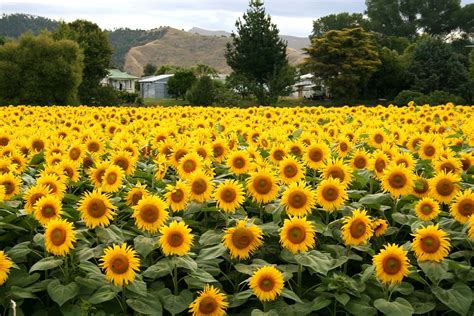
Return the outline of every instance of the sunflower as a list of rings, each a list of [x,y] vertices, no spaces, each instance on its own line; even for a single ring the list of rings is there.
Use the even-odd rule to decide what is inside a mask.
[[[263,266],[254,272],[249,281],[249,286],[260,301],[271,301],[275,300],[277,296],[281,294],[284,286],[284,281],[283,274],[279,270],[272,266]]]
[[[4,195],[4,200],[9,200],[14,196],[20,192],[20,187],[21,183],[20,179],[16,177],[11,173],[6,173],[4,174],[0,174],[0,186],[3,186],[5,190]]]
[[[393,244],[389,244],[384,246],[384,248],[378,254],[373,257],[373,263],[375,267],[377,277],[382,283],[387,284],[401,283],[403,277],[408,275],[409,262],[408,261],[407,252],[400,246]]]
[[[424,221],[428,221],[432,220],[436,218],[440,212],[440,208],[438,203],[433,199],[429,197],[426,197],[417,202],[417,203],[415,207],[416,216],[420,219]]]
[[[167,205],[161,198],[157,196],[151,195],[144,197],[139,201],[137,205],[133,207],[134,211],[131,217],[135,218],[135,224],[139,229],[153,233],[159,230],[160,228],[168,218],[169,216],[168,212],[166,211]]]
[[[278,193],[279,189],[275,178],[271,172],[267,168],[262,168],[255,172],[250,173],[250,176],[247,180],[247,188],[254,201],[261,203],[267,203],[275,199]]]
[[[359,149],[352,154],[351,164],[352,168],[361,170],[367,168],[369,164],[370,159],[368,154],[365,150],[361,150]]]
[[[203,163],[207,164],[211,164],[212,162],[212,148],[210,144],[202,142],[198,142],[194,147],[194,151],[199,155],[203,162]]]
[[[203,291],[199,291],[198,294],[199,295],[189,306],[189,313],[192,313],[193,316],[221,316],[226,315],[226,310],[229,304],[226,300],[226,296],[213,286],[207,284]]]
[[[284,158],[287,154],[285,147],[281,145],[275,145],[270,151],[269,157],[271,161],[272,161],[277,164],[284,159]]]
[[[182,256],[189,252],[193,241],[194,236],[191,233],[191,229],[182,221],[178,222],[174,220],[168,225],[166,225],[160,228],[161,238],[160,236],[159,242],[163,252],[167,256],[175,255]]]
[[[83,157],[85,154],[85,147],[81,144],[78,142],[74,142],[72,145],[71,144],[67,153],[69,159],[76,162],[81,161]]]
[[[281,230],[280,235],[280,242],[283,247],[287,249],[294,254],[307,251],[315,246],[315,230],[311,222],[306,220],[306,217],[301,218],[295,217],[290,217],[290,219],[285,219],[284,224]]]
[[[131,188],[127,194],[126,200],[126,204],[129,206],[136,206],[141,199],[149,194],[150,193],[146,190],[146,186],[141,184],[139,181],[133,188]]]
[[[165,195],[166,200],[170,207],[173,212],[176,212],[184,210],[188,204],[191,194],[189,185],[181,180],[178,180],[175,185],[167,185],[167,189],[168,191]]]
[[[452,199],[456,196],[460,189],[458,183],[462,179],[457,175],[450,173],[441,172],[437,174],[434,178],[430,179],[429,183],[430,189],[430,195],[439,202],[450,203]]]
[[[61,202],[56,196],[52,195],[48,195],[39,199],[36,203],[34,209],[34,217],[44,226],[51,220],[60,218],[62,211],[62,207]]]
[[[404,167],[412,171],[415,169],[415,160],[411,154],[407,152],[400,152],[396,154],[395,155],[392,161],[397,165],[403,167]]]
[[[247,173],[250,169],[251,165],[250,164],[250,158],[249,154],[245,151],[233,151],[228,157],[227,162],[227,166],[234,174],[238,175]]]
[[[257,226],[248,222],[247,220],[240,220],[235,227],[227,228],[224,235],[222,239],[224,245],[230,252],[231,257],[234,259],[245,259],[249,258],[252,253],[261,246],[263,245],[263,231]]]
[[[165,155],[159,154],[156,158],[154,162],[155,162],[155,173],[154,175],[155,179],[160,180],[164,179],[165,176],[168,169],[168,162]]]
[[[223,139],[217,139],[211,144],[213,155],[213,160],[217,162],[222,162],[225,158],[226,155],[228,151],[226,143]]]
[[[201,170],[197,170],[199,171],[194,172],[189,180],[191,191],[191,198],[196,201],[202,203],[210,199],[212,195],[213,189],[213,184],[211,181],[212,178],[207,175]]]
[[[124,243],[125,244],[110,246],[104,250],[104,255],[100,259],[100,267],[106,270],[106,279],[110,282],[117,286],[123,286],[134,281],[136,272],[139,271],[140,261],[134,249]]]
[[[126,175],[132,175],[134,172],[136,167],[136,163],[137,161],[128,151],[124,150],[120,150],[120,151],[115,152],[110,159],[111,163],[119,167],[123,170]]]
[[[369,135],[369,142],[371,146],[377,148],[381,148],[384,143],[387,142],[388,138],[388,137],[382,129],[374,129]]]
[[[92,192],[86,192],[80,201],[78,209],[81,213],[81,217],[85,222],[86,226],[89,228],[94,228],[98,226],[103,227],[108,226],[113,218],[116,214],[113,209],[117,208],[110,202],[108,193],[102,193],[100,189],[98,191],[97,189]]]
[[[427,160],[428,159],[434,159],[438,154],[440,150],[438,142],[432,139],[426,139],[420,143],[420,148],[418,149],[418,153],[421,159]]]
[[[8,275],[13,264],[11,260],[4,252],[5,251],[0,251],[0,286],[1,286],[5,283],[8,278]]]
[[[190,178],[191,174],[197,170],[201,169],[202,165],[202,161],[201,157],[196,153],[192,152],[187,154],[180,159],[178,163],[177,170],[178,173],[181,178],[186,179]]]
[[[123,180],[124,176],[124,172],[121,168],[116,165],[110,164],[105,171],[102,179],[102,183],[101,187],[104,192],[116,192],[119,190]]]
[[[455,202],[451,205],[450,210],[451,215],[459,222],[464,225],[474,213],[474,193],[471,189],[466,189],[463,193],[459,193],[456,197]]]
[[[324,179],[334,178],[339,180],[341,184],[344,188],[348,187],[352,180],[352,170],[349,166],[345,165],[342,159],[334,159],[326,162],[324,166],[323,165],[322,175]]]
[[[468,237],[472,240],[474,240],[474,216],[471,215],[469,219],[468,230]]]
[[[352,212],[352,216],[346,216],[343,220],[344,224],[342,228],[342,235],[345,245],[350,246],[364,245],[372,236],[373,234],[373,228],[371,224],[371,220],[366,211],[362,211],[357,209]]]
[[[102,153],[104,147],[100,138],[94,137],[90,136],[92,137],[88,137],[85,144],[86,148],[89,153]]]
[[[65,256],[69,254],[70,250],[74,248],[73,244],[76,240],[73,225],[65,220],[59,219],[53,219],[46,225],[44,237],[45,237],[45,246],[47,251],[55,255],[60,256]]]
[[[48,187],[39,185],[34,185],[36,186],[31,187],[27,190],[23,196],[23,200],[25,201],[25,205],[24,207],[26,212],[30,214],[32,214],[34,210],[35,205],[38,200],[50,194],[50,191]],[[0,186],[1,189],[4,186]]]
[[[293,182],[299,181],[303,179],[305,175],[301,163],[297,159],[290,155],[282,159],[279,164],[279,172],[280,178],[285,184],[289,184]]]
[[[318,169],[322,167],[327,159],[328,159],[330,154],[330,150],[328,146],[324,143],[314,143],[306,148],[304,153],[303,158],[308,166],[313,169]]]
[[[43,185],[49,188],[51,194],[55,195],[56,196],[60,199],[62,199],[64,195],[66,188],[66,186],[62,179],[58,176],[54,174],[44,174],[39,177],[37,181],[37,185],[41,186]],[[63,175],[62,173],[61,171],[61,175]]]
[[[315,192],[308,187],[305,182],[292,182],[289,186],[283,193],[281,199],[281,204],[284,205],[288,214],[294,216],[302,216],[306,215],[310,213],[315,204]]]
[[[338,157],[344,158],[345,157],[348,155],[352,148],[352,145],[348,138],[344,136],[340,136],[342,137],[339,137],[336,143],[336,147],[335,148],[338,155]]]
[[[375,174],[379,177],[383,176],[383,174],[386,168],[389,164],[389,159],[387,155],[383,152],[379,150],[378,150],[372,155],[371,164],[371,169],[374,170]]]
[[[428,180],[422,177],[418,176],[416,176],[413,183],[414,184],[412,190],[413,188],[412,194],[420,198],[426,197],[428,196],[430,192],[430,188]]]
[[[324,210],[329,211],[333,211],[343,206],[348,197],[347,193],[344,187],[340,182],[338,178],[331,178],[324,180],[320,182],[316,190],[316,200],[318,204],[322,206]]]
[[[73,182],[77,182],[80,178],[79,163],[75,161],[73,161],[69,159],[63,159],[59,165],[59,166],[63,171],[64,175],[66,175],[69,179],[69,180]]]
[[[231,213],[238,209],[242,204],[245,200],[245,195],[244,190],[240,183],[236,182],[235,180],[231,180],[227,179],[222,183],[218,185],[214,193],[214,198],[217,202],[217,207],[220,208],[226,212]]]
[[[444,171],[446,173],[452,173],[460,175],[461,174],[463,169],[461,160],[454,157],[439,157],[439,159],[434,160],[433,165],[436,173],[439,173]]]
[[[407,195],[412,192],[414,175],[410,170],[403,166],[399,166],[395,164],[391,164],[386,170],[385,168],[382,178],[382,187],[386,192],[390,192],[393,198],[397,198],[403,195]]]
[[[0,185],[0,202],[3,202],[5,199],[5,197],[6,193],[5,195],[6,190],[4,186],[2,185]]]
[[[388,222],[384,219],[380,219],[380,218],[372,221],[371,224],[373,230],[376,237],[380,237],[384,235],[386,232],[388,228]]]
[[[446,232],[439,228],[439,224],[418,228],[413,236],[415,237],[412,243],[412,248],[414,251],[416,256],[419,261],[432,261],[439,262],[443,260],[448,255],[451,246]]]
[[[178,143],[173,145],[171,150],[172,152],[169,158],[169,162],[172,166],[176,168],[178,166],[179,162],[179,160],[189,153],[189,149],[183,144]]]

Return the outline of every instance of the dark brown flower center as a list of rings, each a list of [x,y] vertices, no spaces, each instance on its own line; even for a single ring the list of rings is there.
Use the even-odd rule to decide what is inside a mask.
[[[112,172],[107,175],[106,180],[109,185],[115,184],[118,178],[118,175],[117,174]]]
[[[94,218],[98,218],[103,217],[107,210],[107,207],[102,199],[94,198],[89,203],[87,211],[90,216]]]
[[[423,204],[421,208],[421,212],[425,215],[429,215],[434,211],[433,207],[429,204]]]
[[[207,189],[207,184],[205,180],[203,179],[196,179],[192,184],[192,190],[194,194],[199,195],[203,194]]]
[[[274,151],[273,156],[276,161],[280,161],[284,158],[285,154],[284,150],[278,149]]]
[[[81,153],[80,149],[76,148],[72,148],[69,153],[69,157],[73,160],[75,160],[79,159]]]
[[[174,203],[178,203],[182,202],[182,201],[184,197],[184,193],[182,189],[178,188],[177,189],[173,189],[175,190],[171,193],[171,199]]]
[[[256,177],[253,182],[254,189],[260,194],[266,194],[270,192],[272,188],[272,183],[271,179],[267,176],[263,175],[260,175]]]
[[[295,145],[296,146],[292,146],[290,150],[292,154],[294,154],[296,156],[300,156],[302,153],[302,151],[300,147]]]
[[[218,307],[218,305],[215,299],[211,298],[213,297],[206,296],[200,300],[199,307],[199,309],[200,313],[205,314],[211,314],[216,311],[216,310]]]
[[[129,160],[125,157],[119,157],[114,160],[114,164],[118,166],[124,170],[125,171],[129,168],[130,164]]]
[[[441,170],[447,173],[452,172],[450,173],[454,173],[456,169],[454,165],[452,163],[448,162],[444,162],[440,167]]]
[[[383,260],[382,265],[383,271],[388,274],[391,275],[397,274],[401,269],[402,267],[402,263],[400,259],[398,257],[394,256],[388,256]]]
[[[361,169],[365,168],[367,164],[367,161],[364,157],[360,156],[359,156],[354,159],[354,164],[356,168]]]
[[[60,228],[55,228],[51,233],[51,241],[55,246],[59,246],[63,244],[65,242],[66,238],[66,232],[64,229]]]
[[[159,210],[157,206],[153,205],[149,204],[151,205],[143,205],[140,211],[140,216],[143,221],[147,223],[154,223],[159,217]]]
[[[350,229],[350,233],[352,237],[356,239],[362,237],[365,233],[367,229],[366,225],[361,219],[357,219],[351,224]]]
[[[398,189],[402,188],[407,184],[407,180],[406,176],[402,173],[398,173],[396,172],[390,175],[388,180],[389,184],[392,188]]]
[[[431,145],[428,145],[424,147],[423,150],[426,156],[430,157],[434,155],[436,150],[435,151],[435,147]]]
[[[384,159],[382,158],[377,158],[375,164],[375,168],[378,173],[384,172],[382,171],[385,169],[386,165],[386,163]]]
[[[306,232],[304,228],[302,227],[296,226],[292,226],[288,231],[287,237],[290,242],[294,244],[299,244],[303,242],[305,240],[306,236]]]
[[[460,214],[466,217],[468,217],[473,214],[474,208],[474,200],[473,200],[469,198],[464,198],[466,199],[461,200],[458,205],[458,210]]]
[[[427,237],[420,238],[420,245],[423,251],[427,253],[435,253],[439,248],[441,244],[440,245],[440,241],[439,237],[435,236],[425,236]]]
[[[112,271],[116,274],[122,274],[126,273],[129,269],[129,262],[128,257],[122,254],[118,254],[114,255],[110,262],[110,267]]]
[[[167,241],[170,246],[173,247],[179,247],[183,244],[184,240],[183,236],[181,232],[173,232],[167,237]]]
[[[213,151],[214,157],[219,157],[223,155],[224,153],[224,148],[220,145],[218,144],[213,146]]]
[[[350,147],[346,144],[348,143],[343,142],[341,143],[340,143],[339,147],[342,152],[346,152],[349,148]]]
[[[32,146],[35,151],[40,151],[44,149],[45,145],[45,143],[41,140],[35,140],[32,142]]]
[[[188,160],[186,160],[183,164],[183,169],[186,173],[190,173],[196,170],[197,165],[195,161],[190,159]]]
[[[345,178],[345,174],[343,170],[339,167],[335,166],[333,167],[331,167],[328,171],[328,176],[331,177],[335,179],[339,179],[341,183],[343,182]]]
[[[237,168],[238,169],[240,169],[244,167],[245,165],[245,160],[243,158],[239,157],[238,157],[233,160],[233,166]]]
[[[143,198],[143,193],[142,191],[138,191],[133,193],[131,198],[132,204],[133,206],[137,205],[139,201]]]
[[[429,184],[427,180],[425,179],[417,179],[415,182],[414,191],[419,194],[423,194],[429,191]]]
[[[223,201],[227,203],[231,203],[234,202],[237,196],[236,192],[235,192],[234,188],[224,188],[221,192],[220,196]]]
[[[249,229],[241,227],[242,228],[237,228],[232,234],[232,243],[235,248],[240,249],[244,249],[248,247],[253,242],[254,238],[254,237],[253,233]]]
[[[291,163],[285,166],[284,165],[283,171],[284,175],[288,178],[292,178],[296,176],[298,171],[297,167],[295,164]]]
[[[41,210],[42,216],[48,218],[54,217],[56,214],[56,209],[53,205],[49,205],[47,204],[43,206]]]
[[[322,195],[324,199],[325,200],[331,202],[336,201],[339,196],[339,190],[336,186],[332,185],[326,185],[322,190]]]
[[[436,189],[438,193],[439,194],[443,196],[448,196],[452,194],[455,188],[453,183],[448,179],[441,179],[436,185]]]
[[[375,143],[380,144],[384,141],[384,137],[380,134],[375,134],[373,140],[374,138]]]
[[[323,151],[319,148],[314,148],[310,150],[309,155],[310,160],[312,160],[314,162],[320,162],[323,158]]]
[[[275,285],[274,282],[274,280],[268,277],[266,277],[260,280],[259,287],[262,291],[269,292],[267,291],[272,291]]]
[[[15,188],[15,184],[9,180],[6,180],[0,184],[5,187],[5,194],[8,195],[12,194],[14,192]]]
[[[304,192],[300,192],[296,191],[297,192],[293,192],[289,195],[288,200],[289,205],[294,208],[301,208],[305,206],[307,202],[307,198],[305,193],[304,195]]]
[[[97,142],[93,141],[91,142],[87,145],[87,147],[89,152],[98,152],[100,150],[100,146]]]

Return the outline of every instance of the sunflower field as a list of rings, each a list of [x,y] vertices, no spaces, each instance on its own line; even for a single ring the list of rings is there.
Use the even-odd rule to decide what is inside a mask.
[[[0,107],[0,312],[4,315],[335,315],[349,314],[362,315],[473,315],[474,253],[474,107],[447,105],[436,106],[376,107],[228,108],[174,107]]]

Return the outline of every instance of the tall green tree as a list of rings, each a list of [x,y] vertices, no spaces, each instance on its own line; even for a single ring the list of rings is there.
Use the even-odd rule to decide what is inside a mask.
[[[186,93],[186,99],[193,105],[197,105],[208,106],[212,105],[215,101],[216,97],[216,89],[212,80],[210,76],[204,75],[198,79]]]
[[[196,66],[192,67],[192,70],[196,76],[197,77],[199,78],[207,76],[212,77],[217,75],[218,73],[216,69],[208,65],[204,64],[197,64]]]
[[[69,40],[55,41],[47,32],[35,37],[32,33],[26,33],[16,40],[9,41],[0,47],[0,104],[26,104],[49,105],[58,104],[62,105],[76,103],[78,88],[82,80],[83,54],[77,43]]]
[[[271,22],[271,18],[265,11],[263,2],[259,0],[251,0],[249,4],[249,8],[243,16],[243,20],[239,18],[236,23],[237,33],[233,32],[231,36],[232,40],[227,46],[225,55],[228,65],[232,68],[235,78],[241,78],[238,83],[253,94],[257,99],[259,104],[264,105],[274,104],[278,99],[278,97],[288,93],[288,87],[295,83],[295,78],[291,76],[292,68],[289,66],[286,51],[287,43],[280,39],[278,27]]]
[[[82,103],[87,104],[93,101],[100,82],[108,73],[107,68],[110,66],[112,53],[112,49],[108,39],[107,33],[99,28],[98,24],[83,20],[77,20],[70,23],[62,23],[58,29],[54,34],[55,38],[60,39],[68,39],[76,41],[83,50],[84,54],[84,66],[82,83],[79,88],[79,96]]]
[[[147,64],[146,64],[143,70],[143,75],[146,76],[150,76],[154,75],[157,70],[157,67],[154,65],[149,63]]]
[[[419,11],[419,26],[425,33],[433,35],[440,35],[447,34],[457,28],[459,24],[456,19],[459,15],[461,11],[461,0],[420,0]],[[474,19],[473,15],[470,19]]]
[[[366,22],[362,14],[356,13],[351,14],[346,12],[337,14],[333,14],[319,18],[313,22],[313,31],[310,37],[316,37],[321,36],[325,33],[331,30],[341,30],[345,28],[354,28],[363,26]]]
[[[177,99],[180,98],[185,99],[186,92],[190,89],[197,79],[193,71],[184,69],[175,72],[174,76],[169,79],[167,85],[168,83],[168,90],[169,94]]]
[[[374,40],[372,35],[361,28],[356,28],[352,29],[336,30],[327,32],[321,37],[313,38],[311,47],[305,50],[309,56],[306,60],[305,67],[310,70],[316,77],[320,78],[328,85],[333,96],[337,98],[356,98],[360,96],[372,73],[376,72],[381,64]]]
[[[419,41],[413,51],[409,67],[410,72],[413,76],[413,82],[411,90],[416,90],[425,93],[429,93],[437,90],[441,90],[454,93],[458,88],[462,84],[467,80],[467,71],[466,67],[461,61],[458,54],[454,52],[449,44],[444,42],[438,38],[428,36]]]

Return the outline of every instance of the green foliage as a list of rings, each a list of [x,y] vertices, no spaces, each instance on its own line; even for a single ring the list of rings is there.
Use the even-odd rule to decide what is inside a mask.
[[[363,27],[364,23],[366,22],[362,14],[356,13],[351,14],[346,12],[336,14],[331,14],[327,16],[322,17],[318,19],[313,22],[313,31],[310,37],[318,37],[323,35],[327,32],[331,30],[341,30],[346,28],[350,28]]]
[[[84,53],[84,64],[82,84],[79,87],[79,98],[83,104],[88,104],[92,102],[95,97],[91,92],[97,88],[101,80],[108,74],[107,70],[111,62],[112,50],[106,32],[101,30],[97,24],[84,20],[77,20],[70,23],[61,23],[60,28],[54,33],[55,39],[68,39],[76,41],[82,49]]]
[[[157,67],[154,65],[149,63],[147,64],[146,64],[143,70],[143,76],[150,76],[154,75],[157,70]]]
[[[418,4],[419,0],[366,0],[366,13],[370,21],[368,28],[373,31],[385,34],[391,36],[399,36],[412,38],[417,36],[417,22]]]
[[[421,105],[425,104],[436,105],[445,104],[449,102],[456,104],[464,104],[465,100],[461,97],[456,95],[451,94],[445,91],[441,91],[437,90],[427,95],[417,91],[405,90],[399,93],[394,99],[394,103],[400,106],[407,105],[409,101],[414,101],[416,104]]]
[[[55,41],[47,32],[37,36],[26,34],[15,40],[10,41],[0,47],[0,103],[5,104],[40,104],[44,105],[57,104],[72,104],[77,102],[77,91],[82,79],[83,55],[77,43],[69,40]]]
[[[215,102],[216,94],[216,90],[213,83],[212,79],[208,76],[204,76],[199,78],[186,93],[186,99],[189,100],[192,105],[200,105],[207,106],[211,105]]]
[[[424,96],[424,94],[420,92],[416,91],[406,90],[402,90],[404,91],[399,92],[397,96],[395,97],[394,102],[396,104],[400,106],[407,105],[409,102]]]
[[[470,56],[469,65],[469,75],[471,79],[474,79],[474,52],[471,52]]]
[[[208,65],[204,64],[198,64],[190,69],[193,71],[197,78],[202,78],[200,77],[208,76],[212,77],[217,75],[218,73],[216,69]]]
[[[109,106],[121,104],[116,90],[109,86],[98,86],[89,92],[95,97],[93,97],[88,105],[105,106]]]
[[[467,72],[466,68],[460,60],[459,56],[453,52],[449,44],[445,43],[441,39],[432,37],[426,37],[416,44],[409,65],[409,69],[413,76],[413,83],[410,89],[428,93],[437,90],[442,90],[450,92],[455,92],[458,87],[467,80]]]
[[[3,14],[0,18],[0,35],[8,37],[16,38],[25,33],[29,31],[36,35],[38,35],[41,31],[45,30],[49,31],[53,31],[58,28],[59,24],[58,22],[47,18],[26,14],[18,13],[16,14]]]
[[[174,74],[178,72],[179,71],[184,70],[182,67],[173,65],[162,65],[161,67],[156,70],[155,75],[172,74]]]
[[[439,35],[448,34],[459,26],[459,21],[456,20],[461,11],[460,0],[445,0],[441,1],[423,0],[416,1],[420,16],[419,19],[419,26],[426,34]],[[472,15],[470,19],[474,18]]]
[[[335,30],[326,33],[322,36],[317,38],[313,38],[311,47],[305,50],[309,56],[306,62],[306,67],[314,73],[315,77],[319,77],[325,81],[329,87],[331,92],[334,97],[356,98],[360,95],[361,89],[368,81],[372,73],[376,72],[381,64],[372,35],[360,28],[353,29]]]
[[[185,99],[186,92],[189,90],[196,80],[195,74],[190,70],[180,70],[175,72],[174,76],[168,80],[168,91],[170,95],[176,98],[180,98]]]
[[[263,3],[259,0],[251,0],[249,4],[249,8],[243,16],[243,21],[239,18],[236,23],[237,33],[231,33],[232,42],[227,44],[227,48],[225,54],[227,62],[235,74],[234,78],[238,78],[236,87],[240,87],[252,94],[257,98],[259,104],[264,105],[274,104],[278,99],[278,97],[287,94],[286,88],[295,83],[295,78],[290,75],[290,70],[286,53],[286,43],[279,36],[279,31],[275,24],[272,23],[270,16],[266,14]]]

